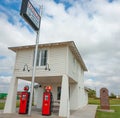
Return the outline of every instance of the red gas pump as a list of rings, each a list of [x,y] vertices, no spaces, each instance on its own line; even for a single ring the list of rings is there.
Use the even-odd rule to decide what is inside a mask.
[[[46,86],[45,91],[43,94],[43,98],[42,111],[42,115],[51,115],[52,109],[52,99],[53,99],[51,90],[51,86]]]
[[[29,86],[25,86],[24,89],[23,93],[22,91],[21,94],[20,101],[19,114],[27,114],[28,113],[28,109],[29,101],[30,93],[28,92],[29,88]]]

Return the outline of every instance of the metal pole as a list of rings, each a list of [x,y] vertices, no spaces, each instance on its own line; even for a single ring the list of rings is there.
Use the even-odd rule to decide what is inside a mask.
[[[32,101],[33,96],[34,84],[35,77],[36,67],[37,56],[38,48],[39,40],[40,30],[40,26],[38,31],[37,30],[36,41],[35,51],[34,60],[33,68],[32,75],[32,80],[30,90],[30,99],[29,104],[28,115],[31,115]],[[42,10],[43,6],[40,6],[40,16],[42,16]],[[41,19],[40,21],[40,25],[41,25]]]

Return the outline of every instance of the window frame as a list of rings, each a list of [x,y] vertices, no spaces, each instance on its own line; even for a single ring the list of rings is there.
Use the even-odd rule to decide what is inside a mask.
[[[48,54],[48,50],[46,49],[38,49],[37,57],[36,66],[39,67],[43,67],[47,65]],[[42,61],[43,58],[44,61]],[[43,53],[43,51],[44,51],[44,52]],[[42,55],[43,55],[43,56],[42,57]]]

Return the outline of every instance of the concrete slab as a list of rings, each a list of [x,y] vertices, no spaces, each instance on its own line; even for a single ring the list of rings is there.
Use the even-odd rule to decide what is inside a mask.
[[[86,105],[88,106],[83,107],[85,108],[79,109],[71,114],[70,117],[71,118],[95,118],[96,111],[97,107],[97,105]]]
[[[56,112],[57,113],[52,113],[52,115],[50,116],[42,116],[40,111],[38,110],[40,109],[33,109],[32,112],[31,116],[19,114],[18,113],[12,114],[3,114],[3,112],[0,112],[0,118],[61,118],[63,117],[58,117],[58,113]],[[70,117],[71,118],[95,118],[96,111],[97,105],[88,105],[82,109],[78,109],[77,111],[72,111]]]

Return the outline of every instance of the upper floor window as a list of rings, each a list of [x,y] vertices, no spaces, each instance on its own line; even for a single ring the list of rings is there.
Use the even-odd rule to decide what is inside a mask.
[[[47,50],[42,50],[38,49],[37,58],[36,66],[46,66],[47,64]]]

